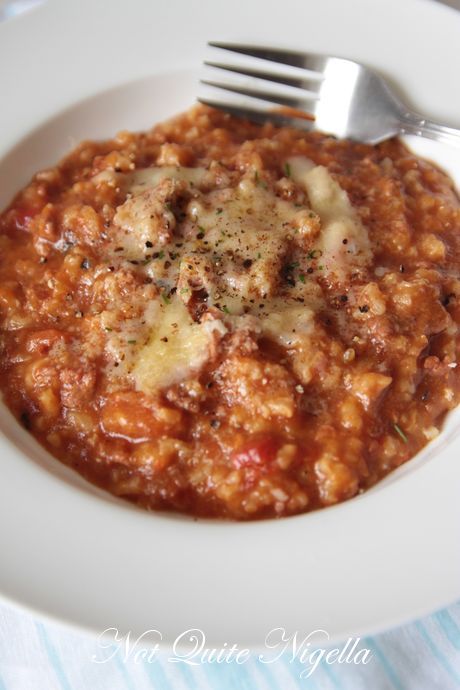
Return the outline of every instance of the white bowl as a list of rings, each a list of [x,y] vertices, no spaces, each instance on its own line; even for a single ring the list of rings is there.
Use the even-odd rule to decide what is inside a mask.
[[[452,414],[438,440],[371,491],[344,504],[318,512],[277,521],[237,524],[144,512],[97,489],[49,456],[2,406],[0,421],[0,594],[9,599],[55,619],[99,632],[110,627],[137,633],[156,627],[168,643],[187,628],[202,628],[209,644],[260,645],[271,628],[282,626],[290,633],[326,629],[332,639],[379,630],[432,610],[460,597],[460,474],[458,429],[460,414]],[[109,138],[119,129],[143,129],[188,107],[194,100],[196,76],[206,40],[217,39],[280,45],[356,58],[392,76],[409,104],[432,117],[459,125],[460,95],[451,72],[457,63],[460,14],[425,0],[376,0],[370,9],[368,0],[324,0],[307,3],[289,0],[270,6],[264,0],[240,1],[206,0],[199,3],[170,0],[158,10],[147,0],[106,4],[101,2],[50,0],[43,7],[0,27],[0,208],[37,170],[52,164],[82,138]],[[417,149],[445,167],[460,181],[460,152],[435,143],[410,141]]]

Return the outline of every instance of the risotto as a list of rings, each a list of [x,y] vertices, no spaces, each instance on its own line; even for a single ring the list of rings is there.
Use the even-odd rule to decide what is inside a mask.
[[[145,133],[121,132],[111,141],[82,143],[56,167],[40,171],[0,217],[0,384],[5,401],[18,419],[52,454],[101,487],[150,509],[170,509],[196,515],[243,519],[286,516],[342,502],[365,490],[406,461],[439,433],[444,414],[458,403],[460,386],[457,365],[460,316],[460,205],[451,180],[441,171],[410,153],[398,139],[371,146],[285,127],[252,124],[198,105],[188,112]]]

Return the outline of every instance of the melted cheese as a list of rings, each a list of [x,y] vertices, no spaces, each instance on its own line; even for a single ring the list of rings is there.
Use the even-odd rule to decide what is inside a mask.
[[[288,248],[288,237],[292,229],[292,222],[299,211],[294,205],[279,198],[256,182],[245,177],[236,188],[215,191],[198,200],[192,202],[189,207],[190,214],[204,231],[204,239],[214,250],[218,257],[215,263],[215,293],[212,297],[215,302],[223,301],[216,294],[224,294],[224,300],[228,308],[235,313],[241,313],[245,306],[250,307],[250,299],[261,300],[274,295],[277,290],[280,270]]]
[[[292,306],[286,305],[281,311],[274,311],[261,320],[261,329],[265,336],[270,337],[281,345],[290,348],[304,343],[312,333],[314,328],[314,312],[306,306]]]
[[[105,183],[112,187],[118,187],[127,193],[136,195],[144,191],[148,188],[152,188],[159,184],[162,180],[169,179],[182,180],[195,185],[200,186],[206,178],[207,172],[205,168],[191,168],[171,166],[164,166],[162,167],[152,167],[136,170],[131,173],[122,173],[111,170],[104,170],[93,177],[91,181],[95,184]]]
[[[213,329],[204,323],[200,324],[193,322],[185,306],[178,298],[174,298],[169,304],[163,304],[158,320],[151,332],[148,342],[138,353],[137,360],[132,372],[137,390],[149,393],[171,385],[187,378],[198,371],[209,358],[213,335]]]
[[[324,166],[314,166],[308,159],[295,157],[289,160],[293,179],[304,186],[308,194],[312,209],[320,216],[322,223],[322,230],[319,240],[316,244],[317,249],[321,252],[325,273],[328,277],[343,282],[349,278],[350,273],[366,266],[371,261],[372,257],[369,239],[367,231],[352,206],[346,193],[332,177]]]
[[[315,165],[306,158],[297,157],[289,160],[292,179],[307,192],[310,207],[282,199],[250,170],[244,175],[236,186],[222,186],[208,170],[173,167],[151,168],[126,174],[103,172],[94,179],[101,182],[111,180],[126,191],[128,198],[116,211],[112,252],[122,261],[128,261],[164,294],[175,290],[170,303],[165,304],[157,297],[157,316],[144,345],[131,354],[131,374],[138,390],[151,393],[196,375],[215,352],[215,344],[226,332],[249,328],[255,337],[269,338],[288,350],[302,352],[315,336],[315,313],[325,306],[320,279],[326,278],[330,284],[345,282],[352,271],[364,267],[371,258],[367,234],[345,193],[324,167]],[[206,295],[206,307],[214,307],[214,316],[220,312],[222,318],[213,321],[209,313],[199,324],[192,320],[187,305],[196,292]],[[308,232],[310,216],[313,230]]]

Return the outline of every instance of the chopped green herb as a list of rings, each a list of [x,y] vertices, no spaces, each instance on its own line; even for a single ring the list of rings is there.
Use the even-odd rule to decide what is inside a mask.
[[[183,294],[188,292],[189,290],[189,288],[183,288],[180,290],[180,294]]]
[[[229,314],[230,314],[230,312],[227,306],[225,305],[223,305],[222,310],[224,313]]]
[[[291,263],[286,265],[286,267],[285,267],[287,271],[291,271],[298,267],[299,266],[299,262],[293,262]]]
[[[318,269],[322,271],[323,269],[324,271],[324,267],[323,265],[319,265],[318,268]]]
[[[307,258],[310,259],[315,259],[321,257],[323,253],[322,250],[318,249],[316,249],[309,251],[307,254]]]
[[[300,282],[305,283],[305,275],[303,274],[299,274],[298,279],[299,277]]]
[[[161,296],[165,304],[169,304],[171,300],[170,299],[165,293],[161,293]]]
[[[264,181],[260,179],[258,171],[256,170],[254,174],[254,180],[257,186],[260,186],[264,188],[265,189],[267,189],[267,183]]]
[[[137,342],[137,340],[133,339],[131,339],[126,342],[129,344],[136,344]]]
[[[168,202],[166,203],[165,204],[166,208],[171,212],[172,211],[172,207],[170,203]]]
[[[199,225],[198,227],[199,231],[205,233],[206,231],[206,229],[202,226]]]
[[[105,331],[110,332],[114,331],[113,330],[113,329],[109,327],[105,327]]]
[[[261,258],[261,254],[260,251],[257,255],[257,259],[260,259]]]
[[[156,258],[163,259],[164,257],[164,252],[162,249],[159,253],[158,251],[158,257]]]
[[[291,168],[288,162],[286,162],[285,165],[285,173],[287,177],[290,177],[291,175]]]
[[[217,208],[216,213],[216,215],[220,215],[223,211],[223,209],[221,208]]]
[[[407,437],[400,427],[395,423],[393,426],[396,433],[400,436],[404,443],[408,443],[408,439]]]

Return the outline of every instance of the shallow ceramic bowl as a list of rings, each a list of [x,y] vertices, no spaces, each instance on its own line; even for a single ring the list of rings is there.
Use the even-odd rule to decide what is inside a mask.
[[[98,631],[114,626],[137,633],[156,627],[168,643],[187,628],[203,629],[209,644],[261,645],[270,629],[281,626],[291,633],[325,628],[332,639],[375,631],[420,615],[460,597],[460,442],[456,434],[460,417],[453,412],[438,440],[368,493],[339,506],[293,518],[249,524],[191,520],[182,516],[146,513],[95,488],[52,458],[23,430],[2,405],[0,420],[0,592],[4,597],[60,621]],[[49,0],[43,7],[0,26],[0,207],[4,207],[36,170],[52,164],[83,138],[110,138],[120,129],[143,129],[188,107],[194,102],[197,73],[207,40],[228,40],[285,46],[358,59],[390,76],[409,105],[431,117],[459,126],[460,92],[453,81],[452,68],[458,62],[459,13],[426,0],[375,0],[370,7],[368,0],[268,3],[264,0],[202,0],[199,4],[170,0],[158,10],[150,0],[133,0],[129,3]],[[430,142],[410,141],[410,146],[439,163],[460,181],[460,151]]]

